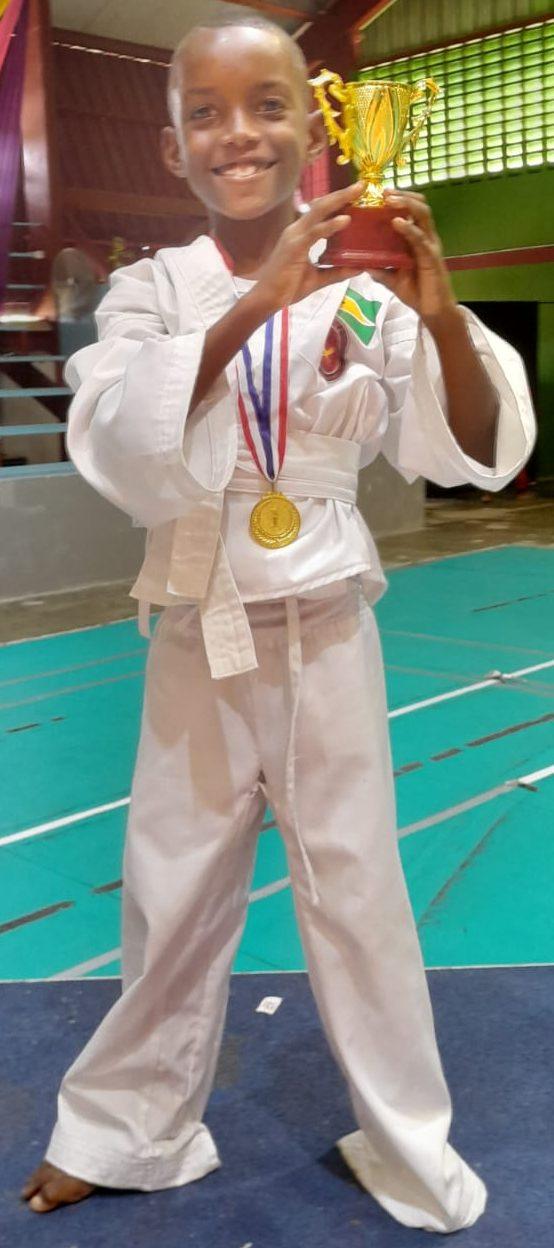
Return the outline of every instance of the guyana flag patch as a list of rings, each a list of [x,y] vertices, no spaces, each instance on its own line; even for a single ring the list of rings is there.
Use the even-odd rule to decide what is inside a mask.
[[[369,344],[375,332],[377,314],[381,305],[380,301],[369,300],[349,286],[338,312],[338,317],[360,340],[365,347]]]

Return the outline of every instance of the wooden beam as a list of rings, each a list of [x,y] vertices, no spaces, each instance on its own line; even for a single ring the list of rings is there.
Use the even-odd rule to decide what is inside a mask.
[[[471,253],[446,258],[446,264],[449,270],[471,270],[534,264],[551,264],[554,260],[554,245],[539,245],[500,250],[495,252]]]
[[[49,9],[48,0],[29,0],[25,74],[21,121],[24,201],[28,219],[40,224],[40,239],[38,229],[33,237],[37,247],[46,251],[49,260],[57,250],[60,222],[59,172],[54,91],[55,87],[51,55]]]
[[[200,218],[206,215],[204,205],[197,199],[189,194],[182,197],[173,196],[144,196],[92,188],[70,187],[63,190],[63,206],[75,210],[136,216],[185,218],[191,215]]]
[[[278,16],[297,18],[303,22],[309,19],[309,15],[306,11],[279,3],[272,0],[249,0],[246,7],[263,13],[272,14]],[[231,3],[236,7],[237,0],[223,0],[224,3]]]
[[[365,27],[376,19],[382,13],[394,4],[397,0],[376,0],[373,4],[366,4],[364,13],[356,20],[355,25],[359,28]]]
[[[342,74],[341,64],[350,63],[350,69],[346,72],[351,72],[355,65],[359,39],[358,32],[393,4],[397,0],[337,0],[332,8],[325,13],[315,18],[310,27],[298,40],[311,70],[319,67],[329,60],[330,64],[325,66]]]
[[[137,59],[151,60],[162,65],[169,65],[172,54],[172,49],[168,49],[113,39],[98,35],[62,28],[53,27],[51,31],[51,38],[53,43],[67,44],[76,47],[86,49],[99,49],[105,52]]]

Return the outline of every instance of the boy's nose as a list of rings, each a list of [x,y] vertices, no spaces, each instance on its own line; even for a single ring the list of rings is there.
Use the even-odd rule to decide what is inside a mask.
[[[238,110],[230,116],[225,131],[223,141],[227,143],[237,143],[244,144],[258,137],[258,129],[255,119],[247,114],[242,110]]]

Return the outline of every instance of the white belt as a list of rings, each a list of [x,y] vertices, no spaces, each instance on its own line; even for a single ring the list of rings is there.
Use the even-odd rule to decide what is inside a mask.
[[[236,585],[224,545],[220,535],[206,597],[200,605],[203,634],[212,677],[219,678],[252,670],[258,666],[248,618]],[[345,440],[320,435],[296,433],[288,442],[285,464],[286,470],[278,479],[278,489],[290,497],[334,499],[351,504],[356,503],[360,447]],[[237,468],[227,487],[230,491],[259,495],[267,492],[270,487],[267,479],[257,472]]]
[[[347,477],[342,484],[332,482],[328,479],[310,483],[306,480],[299,480],[286,474],[280,474],[275,488],[289,497],[319,499],[334,499],[355,505],[357,496],[357,473],[355,481],[350,481]],[[243,493],[254,494],[260,497],[271,489],[271,484],[268,479],[258,474],[254,476],[247,475],[243,470],[237,468],[225,490],[235,493]]]
[[[239,593],[223,541],[219,533],[217,537],[206,593],[198,603],[206,652],[212,677],[218,679],[255,670],[257,662],[249,621]],[[353,505],[356,501],[360,446],[347,440],[323,435],[296,431],[289,435],[283,474],[278,478],[278,488],[289,497],[334,499]],[[187,566],[194,569],[198,584],[198,547],[196,541],[194,550],[185,549],[189,541],[188,529],[183,525],[184,542],[175,540],[167,580],[172,593],[156,600],[166,603],[179,597],[196,600],[196,594],[187,583]],[[260,496],[270,488],[267,479],[257,472],[253,465],[251,470],[237,467],[226,489]],[[148,635],[148,602],[141,601],[139,607],[139,628],[144,635]],[[139,577],[134,595],[141,598]]]
[[[344,440],[320,435],[298,433],[288,439],[285,463],[285,470],[278,478],[277,488],[287,496],[301,498],[334,499],[352,504],[356,504],[360,450],[358,445]],[[269,481],[252,467],[252,469],[236,468],[232,478],[226,488],[233,492],[264,494],[270,487]]]

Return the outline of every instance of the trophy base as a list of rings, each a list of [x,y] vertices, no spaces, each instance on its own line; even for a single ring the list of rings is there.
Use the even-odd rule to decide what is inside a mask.
[[[395,207],[384,205],[372,207],[353,207],[349,209],[351,223],[330,239],[325,250],[319,258],[319,263],[336,267],[359,267],[370,269],[413,269],[415,264],[412,252],[402,236],[395,230],[391,223],[394,217],[405,215]]]

